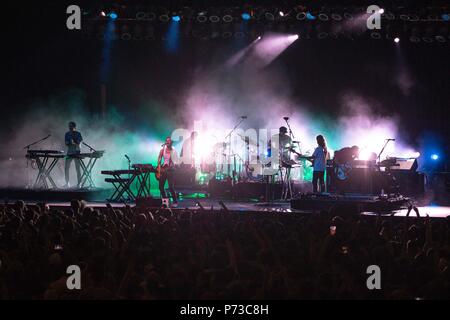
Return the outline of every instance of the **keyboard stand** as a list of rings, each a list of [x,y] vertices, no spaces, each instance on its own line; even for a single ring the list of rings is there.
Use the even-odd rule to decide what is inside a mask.
[[[51,176],[51,172],[56,165],[59,160],[59,157],[53,157],[49,165],[50,157],[46,156],[42,157],[37,157],[35,158],[38,169],[38,173],[37,177],[33,186],[34,188],[41,187],[45,189],[49,189],[49,184],[46,182],[48,181],[52,187],[56,189],[57,186]]]

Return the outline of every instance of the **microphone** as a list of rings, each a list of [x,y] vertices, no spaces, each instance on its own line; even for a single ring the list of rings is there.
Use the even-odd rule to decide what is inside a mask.
[[[45,140],[49,138],[50,136],[51,138],[51,134],[49,134],[44,138],[42,139]]]
[[[247,116],[241,116],[242,119],[247,119]]]
[[[389,141],[394,141],[397,139],[393,138],[390,138],[385,140]]]
[[[160,146],[162,147],[166,145],[166,143],[164,143]]]
[[[124,155],[129,162],[131,162],[131,161],[128,155],[126,154]]]
[[[283,117],[283,119],[287,121],[288,119],[289,121],[289,117]]]

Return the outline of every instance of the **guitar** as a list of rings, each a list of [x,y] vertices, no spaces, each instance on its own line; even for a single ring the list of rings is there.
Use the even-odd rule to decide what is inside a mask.
[[[180,165],[174,165],[170,166],[166,164],[167,165],[163,165],[159,164],[158,165],[156,168],[155,174],[155,178],[159,181],[161,177],[166,171],[175,169],[176,168],[180,168]]]
[[[168,165],[161,166],[161,164],[157,164],[159,165],[156,168],[155,174],[155,178],[159,181],[161,177],[162,174],[168,169]]]

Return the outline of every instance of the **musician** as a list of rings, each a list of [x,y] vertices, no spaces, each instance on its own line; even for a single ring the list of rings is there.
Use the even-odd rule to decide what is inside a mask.
[[[167,137],[164,144],[162,149],[160,151],[158,158],[158,164],[161,168],[161,175],[159,181],[159,185],[160,193],[162,198],[166,198],[165,186],[166,180],[168,183],[170,192],[172,196],[174,205],[178,204],[177,203],[177,194],[175,190],[174,181],[174,168],[178,161],[177,151],[173,147],[173,143],[170,137]]]
[[[334,162],[337,164],[344,164],[352,161],[358,158],[359,156],[359,147],[355,145],[351,147],[346,147],[339,150],[335,151],[334,156]]]
[[[83,140],[82,136],[80,132],[76,130],[76,123],[72,121],[68,123],[69,131],[65,133],[65,143],[67,147],[67,154],[65,160],[65,183],[66,181],[65,187],[69,187],[69,178],[70,168],[72,161],[74,161],[77,175],[78,185],[79,186],[81,182],[81,176],[80,159],[75,156],[80,153],[80,145]]]
[[[312,182],[313,186],[313,192],[317,194],[318,188],[320,192],[326,192],[325,186],[325,182],[324,175],[326,168],[326,162],[329,158],[329,154],[326,143],[325,138],[321,135],[317,135],[316,140],[318,145],[314,151],[313,155],[311,156],[311,160],[313,160],[313,178]]]
[[[273,136],[271,140],[270,142],[269,140],[269,152],[268,156],[272,156],[272,141],[276,142],[275,143],[274,148],[274,152],[278,152],[280,156],[280,163],[283,164],[288,164],[290,161],[290,149],[292,146],[292,141],[291,137],[287,134],[288,131],[286,127],[283,126],[279,128],[279,133]]]

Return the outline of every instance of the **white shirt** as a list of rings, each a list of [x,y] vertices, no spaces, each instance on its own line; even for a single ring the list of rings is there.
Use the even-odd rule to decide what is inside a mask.
[[[326,167],[326,161],[328,157],[328,152],[326,155],[323,147],[318,146],[314,151],[314,152],[312,156],[314,159],[313,171],[325,171]]]
[[[171,151],[167,146],[164,146],[162,154],[163,160],[163,166],[168,166],[177,165],[178,163],[178,156],[176,150],[172,147]]]

